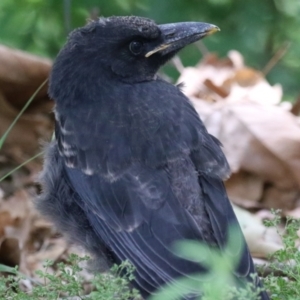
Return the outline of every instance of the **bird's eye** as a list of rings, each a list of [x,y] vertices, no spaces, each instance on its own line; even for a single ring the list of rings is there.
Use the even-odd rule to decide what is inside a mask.
[[[132,41],[129,46],[130,51],[135,55],[137,55],[141,53],[143,48],[143,43],[139,41]]]

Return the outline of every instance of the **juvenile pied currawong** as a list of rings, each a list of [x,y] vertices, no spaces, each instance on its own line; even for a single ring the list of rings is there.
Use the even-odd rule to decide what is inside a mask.
[[[222,179],[229,176],[229,167],[218,140],[208,133],[191,103],[179,88],[157,77],[158,69],[184,47],[218,30],[216,26],[204,23],[190,22],[158,25],[151,20],[139,17],[112,17],[102,18],[72,32],[66,44],[56,58],[50,77],[49,94],[55,101],[55,140],[48,146],[41,181],[44,189],[38,200],[38,208],[63,232],[74,242],[83,246],[99,260],[119,263],[127,258],[135,267],[135,285],[145,298],[166,283],[174,282],[176,278],[197,272],[207,272],[205,267],[176,256],[171,248],[176,241],[185,239],[201,241],[215,248],[222,249],[226,243],[229,225],[239,225],[225,191]],[[252,259],[244,241],[235,254],[239,262],[235,271],[236,282],[251,278],[250,274],[255,272]],[[268,299],[267,294],[263,292],[260,299]]]

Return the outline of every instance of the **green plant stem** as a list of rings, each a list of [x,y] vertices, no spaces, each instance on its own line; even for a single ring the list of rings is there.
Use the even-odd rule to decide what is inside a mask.
[[[14,120],[10,125],[6,131],[0,139],[0,151],[8,135],[16,123],[34,99],[39,92],[44,86],[47,83],[48,79],[48,77],[38,88],[33,94],[30,98],[26,103]]]
[[[9,172],[7,174],[0,178],[0,182],[2,181],[13,173],[19,169],[23,166],[30,162],[31,161],[40,156],[45,152],[43,151],[35,155],[18,166]]]

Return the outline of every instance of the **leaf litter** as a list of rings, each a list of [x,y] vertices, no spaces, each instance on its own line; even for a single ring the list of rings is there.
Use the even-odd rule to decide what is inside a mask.
[[[253,256],[265,260],[267,256],[280,248],[282,244],[273,228],[264,228],[263,219],[273,218],[269,212],[270,208],[281,209],[283,216],[300,217],[299,203],[300,185],[300,123],[294,107],[289,103],[282,102],[283,90],[279,84],[271,86],[261,72],[245,65],[242,55],[236,51],[230,51],[227,57],[221,58],[209,52],[195,67],[182,68],[178,83],[184,82],[183,91],[191,100],[210,133],[217,137],[223,144],[223,148],[232,170],[232,176],[226,182],[226,187]],[[33,201],[40,188],[35,181],[42,166],[42,160],[34,160],[21,168],[0,183],[0,263],[10,266],[18,265],[21,272],[30,278],[36,278],[35,271],[41,269],[46,258],[57,262],[64,261],[69,253],[85,254],[82,249],[71,246],[52,225],[35,211]],[[4,133],[32,94],[48,76],[51,68],[51,61],[0,45],[0,137]],[[50,141],[53,130],[53,118],[52,113],[53,103],[47,94],[47,87],[44,87],[11,131],[0,152],[0,178],[18,165],[39,152],[44,141]],[[30,280],[24,283],[29,289]]]

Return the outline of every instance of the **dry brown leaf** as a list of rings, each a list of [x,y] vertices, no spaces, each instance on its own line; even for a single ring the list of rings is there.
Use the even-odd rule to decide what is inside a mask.
[[[229,194],[234,198],[243,198],[246,200],[264,201],[266,206],[287,209],[291,209],[299,198],[300,178],[300,128],[297,120],[292,114],[278,106],[264,105],[250,101],[242,101],[234,103],[219,103],[203,109],[203,105],[198,104],[205,102],[192,98],[196,108],[206,125],[209,132],[221,140],[224,147],[224,151],[233,172],[242,175],[245,171],[253,177],[250,183],[247,177],[237,179],[237,175],[227,183]],[[262,191],[267,185],[273,187],[272,196],[268,190]],[[277,193],[277,198],[272,201],[271,197],[276,197]],[[236,191],[244,191],[241,193]]]
[[[229,179],[225,183],[228,195],[231,201],[236,204],[245,208],[259,208],[262,206],[258,204],[258,200],[262,198],[264,190],[264,181],[261,177],[245,171],[240,171],[236,173],[233,173]]]
[[[233,195],[233,197],[244,198],[245,200],[264,201],[267,207],[281,208],[290,210],[295,204],[299,197],[300,181],[300,128],[297,120],[292,114],[278,106],[264,105],[250,101],[241,101],[237,103],[218,103],[203,111],[203,105],[198,105],[204,101],[192,99],[196,109],[204,121],[210,133],[219,138],[223,145],[225,154],[229,162],[233,172],[241,175],[240,171],[249,173],[259,183],[256,186],[256,191],[252,191],[253,187],[249,186],[248,177],[237,179],[236,176],[229,180],[227,184],[229,194]],[[261,190],[267,186],[276,189],[278,197],[272,192],[273,201],[270,197],[270,191],[265,190]],[[235,191],[243,189],[243,193],[238,193]],[[251,185],[255,184],[252,180]]]
[[[234,205],[234,210],[247,242],[250,251],[253,256],[259,258],[267,258],[269,255],[282,248],[282,243],[280,237],[279,237],[275,228],[266,228],[263,224],[261,220],[257,217],[251,214],[247,211],[240,208]]]
[[[26,257],[27,270],[34,270],[43,269],[43,264],[44,264],[46,260],[51,260],[55,262],[56,261],[60,259],[62,255],[66,252],[69,247],[69,245],[64,238],[54,239],[49,239],[49,237],[45,236],[44,239],[44,244],[42,248],[38,251],[33,252],[28,254]]]
[[[24,262],[23,256],[26,255],[25,247],[28,240],[31,228],[32,209],[32,205],[31,200],[25,190],[19,190],[16,194],[6,200],[2,200],[0,203],[0,216],[4,217],[1,221],[1,234],[0,239],[1,253],[0,255],[2,263],[8,264],[13,266],[20,265],[20,269],[23,269],[22,266]]]
[[[286,216],[289,216],[296,219],[300,219],[300,207],[298,207],[294,209],[289,211],[286,211]]]
[[[284,209],[283,214],[287,216],[287,211],[291,210],[297,205],[299,200],[300,194],[299,188],[296,188],[282,189],[275,186],[266,185],[263,196],[261,201],[262,201],[265,207],[267,207],[277,209]]]
[[[5,238],[0,245],[0,263],[1,263],[8,266],[14,267],[20,264],[21,250],[19,246],[19,242],[18,239],[12,238]]]
[[[48,77],[51,67],[51,62],[49,59],[41,58],[19,50],[13,49],[0,45],[0,89],[2,93],[11,105],[20,110],[35,91],[44,81]],[[40,99],[47,98],[47,86],[45,86],[39,93],[36,98],[36,103]]]
[[[282,96],[282,89],[280,85],[271,86],[266,80],[261,72],[245,66],[244,65],[242,55],[236,51],[230,51],[226,60],[225,58],[226,63],[222,60],[218,59],[216,55],[210,54],[197,66],[193,68],[189,67],[183,70],[179,79],[178,82],[184,82],[185,84],[183,91],[189,97],[197,97],[206,100],[219,101],[223,99],[229,102],[237,102],[243,100],[251,100],[255,102],[263,103],[272,105],[280,103]]]
[[[209,55],[204,62],[200,63],[197,67],[189,67],[185,68],[178,79],[178,83],[184,82],[183,92],[189,97],[200,97],[203,99],[212,99],[216,101],[223,99],[223,95],[219,96],[216,92],[211,98],[211,91],[213,91],[210,86],[205,85],[205,82],[211,82],[216,87],[221,87],[226,79],[235,75],[235,70],[231,64],[225,64],[221,63],[221,68],[218,63],[217,65],[215,60],[212,61],[211,58],[216,59],[216,55]]]
[[[37,57],[21,51],[13,49],[0,45],[0,135],[1,137],[11,124],[21,109],[36,90],[45,80],[48,76],[51,68],[51,64],[50,60]],[[49,140],[53,127],[53,123],[50,117],[49,117],[53,103],[48,97],[47,92],[47,86],[44,86],[35,98],[33,102],[21,117],[8,136],[0,152],[19,164],[30,158],[40,150],[40,139]],[[26,166],[32,171],[37,168],[36,163],[32,162]]]
[[[194,68],[184,68],[179,81],[184,83],[184,91],[190,98],[210,133],[220,139],[224,146],[224,151],[234,174],[226,183],[227,190],[233,201],[245,207],[260,207],[261,203],[265,206],[290,210],[298,203],[300,192],[300,131],[299,120],[288,111],[292,105],[279,105],[282,97],[282,89],[280,85],[271,86],[261,72],[245,66],[242,55],[236,51],[230,51],[227,58],[221,60],[215,55],[209,55]]]
[[[299,95],[296,100],[292,105],[290,109],[291,113],[297,116],[300,114],[300,95]]]

